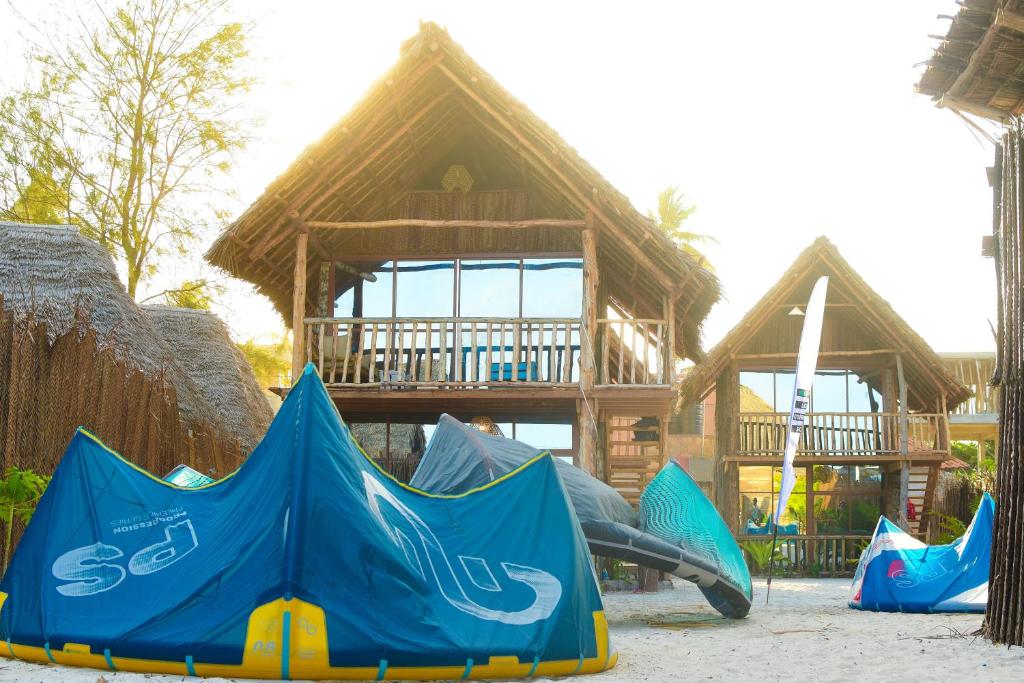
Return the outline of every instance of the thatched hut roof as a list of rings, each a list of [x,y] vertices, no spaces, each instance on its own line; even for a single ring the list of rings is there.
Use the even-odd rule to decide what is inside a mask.
[[[391,448],[390,453],[392,458],[416,456],[421,455],[424,449],[426,440],[422,425],[404,424],[391,424]],[[379,457],[387,452],[387,423],[352,423],[348,425],[353,436],[369,456]]]
[[[96,243],[83,237],[73,227],[32,225],[0,222],[0,295],[4,309],[13,313],[17,319],[45,322],[50,343],[76,330],[82,333],[87,329],[94,330],[100,348],[110,348],[122,362],[151,376],[161,375],[175,390],[180,410],[186,421],[220,427],[220,421],[202,398],[198,386],[176,365],[174,352],[162,339],[151,321],[128,295],[118,276],[111,255]]]
[[[945,395],[949,410],[971,396],[971,391],[951,374],[942,360],[927,343],[852,267],[827,238],[820,237],[801,253],[780,279],[707,356],[705,360],[686,374],[680,387],[680,404],[684,405],[698,401],[710,392],[719,376],[730,362],[742,353],[775,352],[784,330],[786,350],[796,352],[803,317],[792,318],[787,315],[794,305],[802,309],[816,280],[823,275],[830,276],[825,323],[821,344],[821,353],[869,353],[873,350],[897,350],[903,357],[910,407],[914,410],[934,410],[936,400]]]
[[[213,264],[253,284],[272,301],[285,320],[291,322],[296,230],[309,230],[311,257],[336,258],[349,254],[402,255],[402,250],[441,253],[446,249],[477,253],[579,251],[581,242],[579,230],[545,227],[513,230],[405,227],[372,230],[332,229],[318,224],[414,217],[394,212],[395,207],[450,165],[472,159],[486,165],[495,191],[515,187],[530,192],[529,217],[580,220],[592,216],[597,233],[602,282],[611,300],[637,318],[663,318],[662,296],[667,294],[675,307],[677,356],[700,358],[700,326],[720,294],[717,278],[698,261],[680,250],[551,128],[486,73],[443,29],[432,23],[424,23],[418,34],[404,44],[397,64],[375,84],[355,108],[309,148],[221,235],[205,256]]]
[[[917,87],[918,92],[931,96],[940,106],[1003,122],[1010,116],[1024,113],[1024,62],[1020,59],[1024,48],[1024,0],[960,0],[960,9],[952,19],[950,27],[931,57]]]
[[[176,363],[198,388],[201,396],[217,414],[224,425],[245,450],[253,450],[263,436],[273,417],[273,413],[256,380],[249,362],[229,337],[227,326],[211,312],[158,305],[150,305],[142,307],[155,326],[157,331],[173,353]]]

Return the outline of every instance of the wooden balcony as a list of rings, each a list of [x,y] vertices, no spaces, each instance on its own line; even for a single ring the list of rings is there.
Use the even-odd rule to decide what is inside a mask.
[[[367,388],[458,387],[462,388],[507,387],[576,387],[579,381],[579,362],[581,347],[581,323],[580,319],[488,318],[308,318],[306,322],[306,359],[315,364],[328,387]]]
[[[859,460],[886,460],[901,459],[903,451],[903,435],[899,413],[808,413],[797,451],[797,459],[828,460],[834,458],[855,458]],[[783,455],[786,441],[788,413],[741,413],[739,417],[739,434],[736,453],[730,460],[777,459]],[[907,416],[906,447],[908,459],[943,459],[948,456],[946,415],[940,414],[916,414]]]
[[[579,387],[582,354],[587,347],[580,318],[306,318],[306,360],[315,364],[328,388],[450,388]],[[598,384],[605,386],[666,387],[670,366],[665,320],[599,320],[601,350]]]

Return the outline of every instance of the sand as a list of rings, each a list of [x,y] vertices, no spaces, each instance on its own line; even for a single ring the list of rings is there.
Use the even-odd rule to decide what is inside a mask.
[[[1024,681],[1024,649],[997,647],[972,634],[981,626],[981,615],[930,615],[859,612],[846,607],[849,579],[777,579],[773,584],[771,604],[764,606],[764,580],[755,585],[756,602],[749,618],[737,622],[724,619],[711,609],[692,585],[676,580],[676,589],[652,594],[615,593],[606,595],[606,609],[619,659],[618,667],[601,675],[576,679],[610,683],[614,681],[671,682],[702,679],[723,680],[795,681],[870,680],[895,681]],[[95,683],[101,674],[109,683],[161,683],[194,679],[172,676],[115,673],[37,665],[0,659],[0,681]]]

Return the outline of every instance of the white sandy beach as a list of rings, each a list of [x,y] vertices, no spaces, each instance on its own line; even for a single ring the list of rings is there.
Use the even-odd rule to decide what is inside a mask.
[[[981,625],[981,615],[943,615],[889,614],[853,611],[846,606],[848,579],[777,579],[773,584],[771,604],[764,606],[764,580],[757,581],[755,606],[747,620],[733,622],[719,617],[692,585],[676,580],[676,589],[652,594],[607,594],[606,609],[620,661],[615,669],[588,679],[598,681],[649,681],[654,683],[701,679],[724,680],[796,680],[963,681],[1024,681],[1024,649],[998,648],[973,634]],[[196,679],[174,676],[116,673],[53,667],[0,659],[0,682],[95,683],[102,675],[109,683],[164,683]]]

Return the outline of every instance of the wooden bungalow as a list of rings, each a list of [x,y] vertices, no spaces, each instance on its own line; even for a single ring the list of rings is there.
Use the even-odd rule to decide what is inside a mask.
[[[786,273],[681,383],[680,407],[702,404],[713,421],[703,427],[714,436],[704,455],[713,459],[715,499],[723,516],[740,540],[764,538],[778,486],[804,309],[814,282],[822,275],[830,276],[818,369],[803,437],[796,457],[797,485],[780,527],[790,540],[792,557],[809,565],[816,562],[830,572],[846,571],[848,559],[856,559],[859,541],[870,537],[880,513],[895,519],[906,518],[911,531],[923,530],[922,517],[930,508],[940,466],[949,456],[948,410],[970,397],[970,391],[951,374],[930,347],[853,269],[829,240],[820,237],[798,257]]]
[[[257,286],[291,325],[294,335],[293,373],[310,361],[316,365],[342,414],[355,422],[434,423],[444,411],[465,421],[484,415],[499,423],[563,425],[573,436],[561,444],[584,468],[615,481],[633,498],[663,459],[664,422],[675,398],[671,383],[676,358],[700,358],[699,327],[719,294],[717,278],[673,244],[552,130],[490,77],[439,27],[429,22],[402,47],[400,59],[355,108],[306,151],[222,234],[207,254],[208,261]]]

